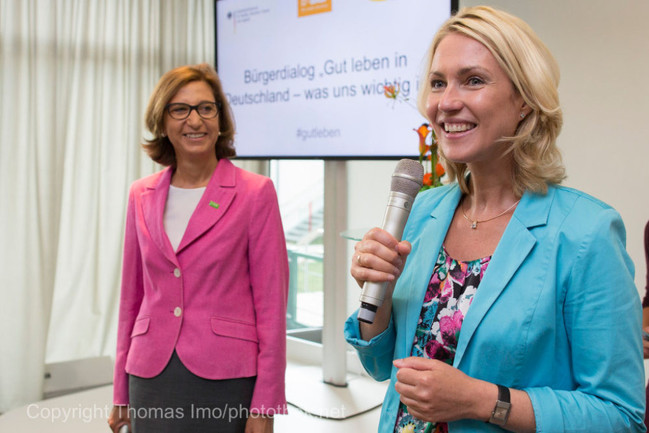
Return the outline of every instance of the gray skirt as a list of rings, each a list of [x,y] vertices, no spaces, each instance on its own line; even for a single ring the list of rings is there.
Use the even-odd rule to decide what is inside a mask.
[[[130,411],[133,433],[178,433],[182,432],[193,433],[197,432],[240,433],[244,432],[254,388],[256,377],[241,378],[221,380],[210,380],[199,377],[190,372],[182,363],[174,350],[171,361],[158,376],[148,379],[129,375],[129,385]]]

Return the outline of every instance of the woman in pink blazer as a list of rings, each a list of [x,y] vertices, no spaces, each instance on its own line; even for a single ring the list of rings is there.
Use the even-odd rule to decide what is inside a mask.
[[[286,362],[285,331],[288,272],[286,247],[275,190],[270,179],[237,168],[227,159],[235,155],[233,144],[234,124],[228,104],[215,71],[207,64],[175,68],[163,76],[153,92],[146,114],[146,124],[153,136],[144,147],[151,158],[168,168],[133,183],[130,191],[127,214],[114,384],[114,408],[108,421],[115,432],[125,424],[131,425],[135,433],[195,431],[242,432],[273,432],[273,415],[286,412],[284,377]]]

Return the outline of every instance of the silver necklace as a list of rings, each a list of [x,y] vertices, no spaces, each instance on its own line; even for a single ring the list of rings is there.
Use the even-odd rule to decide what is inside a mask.
[[[495,216],[487,219],[481,220],[473,220],[468,217],[466,213],[465,214],[464,206],[461,206],[462,213],[464,217],[467,221],[471,223],[471,229],[477,229],[477,227],[478,223],[482,223],[490,221],[500,217],[504,215],[516,206],[520,201],[520,199],[519,199],[508,208],[506,210]]]

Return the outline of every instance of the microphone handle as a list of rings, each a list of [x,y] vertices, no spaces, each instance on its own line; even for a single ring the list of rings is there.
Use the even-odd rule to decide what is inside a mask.
[[[414,199],[414,197],[399,192],[391,191],[389,196],[385,214],[383,219],[382,228],[391,234],[400,242]]]
[[[399,192],[391,191],[383,221],[382,228],[394,236],[399,241],[401,240],[407,219],[408,218],[414,197]],[[360,297],[361,307],[358,314],[358,320],[368,323],[373,323],[376,310],[383,304],[384,299],[387,286],[387,282],[365,282]]]

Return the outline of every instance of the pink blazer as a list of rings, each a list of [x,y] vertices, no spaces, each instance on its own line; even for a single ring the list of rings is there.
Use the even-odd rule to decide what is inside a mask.
[[[286,413],[285,386],[286,350],[286,307],[288,288],[288,264],[285,240],[274,186],[268,178],[239,169],[226,159],[221,159],[191,219],[176,252],[172,248],[163,227],[163,215],[172,173],[169,168],[134,182],[130,190],[127,214],[114,383],[114,405],[129,404],[127,373],[146,378],[154,377],[164,369],[175,349],[183,364],[196,375],[209,379],[221,379],[257,376],[250,410],[265,414]]]

